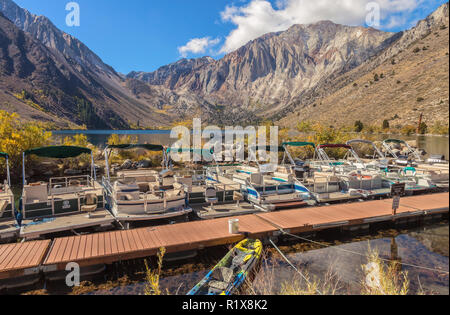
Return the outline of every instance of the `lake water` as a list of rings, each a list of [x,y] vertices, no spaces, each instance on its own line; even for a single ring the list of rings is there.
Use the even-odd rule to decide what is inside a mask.
[[[410,282],[409,294],[423,293],[437,295],[449,295],[449,223],[445,220],[420,227],[412,227],[395,230],[387,229],[372,230],[369,234],[354,236],[337,232],[323,232],[315,237],[315,241],[328,244],[328,248],[306,242],[292,241],[278,244],[279,248],[302,273],[322,283],[335,283],[337,288],[335,294],[360,294],[364,275],[362,266],[367,264],[367,253],[371,250],[376,250],[383,259],[394,260],[403,264],[399,271],[406,272]],[[145,291],[145,266],[143,260],[137,260],[122,263],[109,267],[103,275],[97,277],[83,287],[70,291],[64,286],[53,283],[41,284],[42,288],[36,287],[37,293],[45,286],[48,294],[132,295],[142,295]],[[224,246],[201,251],[197,257],[176,263],[164,262],[160,283],[163,292],[168,292],[172,295],[184,295],[208,273],[227,252],[230,249]],[[265,260],[254,278],[250,294],[279,294],[283,284],[293,282],[301,279],[294,269],[292,269],[270,245],[265,245]],[[154,261],[149,265],[155,267]]]
[[[410,284],[410,294],[416,294],[421,291],[427,294],[449,295],[449,226],[447,222],[425,227],[402,230],[389,230],[377,231],[378,234],[350,239],[331,240],[326,238],[322,241],[333,244],[327,248],[316,248],[304,243],[290,243],[279,246],[282,251],[287,254],[288,259],[304,273],[309,275],[310,279],[316,279],[320,282],[331,281],[327,275],[332,275],[337,287],[336,294],[361,294],[361,283],[364,278],[362,266],[368,262],[365,256],[370,249],[377,251],[382,259],[396,260],[406,265],[401,267],[401,271],[407,273]],[[278,294],[283,283],[292,283],[293,279],[300,280],[297,273],[271,249],[272,254],[262,265],[253,282],[253,289],[255,293],[268,294]],[[200,257],[186,268],[181,268],[180,274],[169,267],[167,274],[162,276],[161,285],[163,291],[167,290],[172,294],[186,294],[195,284],[199,282],[221,257],[221,253],[216,253],[215,257]],[[106,290],[95,290],[89,294],[144,294],[145,282],[138,282],[133,284],[114,287]],[[406,264],[433,269],[434,271],[407,266]],[[222,254],[226,254],[226,248]]]
[[[70,131],[54,131],[53,133],[56,143],[65,137],[79,134],[83,134],[87,135],[89,142],[97,146],[104,147],[112,134],[137,137],[139,143],[147,143],[158,144],[168,146],[172,145],[177,139],[170,139],[170,131],[166,130],[117,130],[119,131],[103,130],[75,131],[68,130]],[[376,139],[380,141],[391,138],[395,138],[403,140],[416,140],[420,149],[424,150],[429,154],[442,154],[448,159],[450,155],[449,152],[449,138],[440,136],[415,136],[393,135],[375,135]],[[357,134],[354,138],[358,138]]]

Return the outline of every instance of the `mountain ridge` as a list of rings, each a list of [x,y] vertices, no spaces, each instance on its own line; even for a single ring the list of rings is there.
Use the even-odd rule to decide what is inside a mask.
[[[198,117],[209,123],[222,124],[252,124],[265,119],[270,119],[288,125],[295,119],[323,119],[328,112],[335,113],[335,108],[325,100],[343,92],[350,85],[370,76],[378,67],[385,67],[390,60],[415,43],[436,30],[448,20],[448,3],[443,5],[411,29],[400,33],[389,33],[371,28],[341,25],[326,20],[304,25],[294,25],[285,31],[269,33],[250,41],[245,45],[217,60],[207,56],[194,59],[182,59],[151,72],[133,71],[126,75],[118,73],[76,38],[59,30],[47,17],[37,16],[18,6],[11,0],[0,0],[0,9],[14,26],[27,34],[35,41],[43,45],[48,50],[41,49],[42,60],[54,64],[56,77],[44,72],[30,72],[26,75],[5,71],[0,77],[3,86],[0,90],[0,108],[7,108],[26,114],[28,108],[31,116],[49,119],[55,115],[67,122],[86,125],[90,128],[126,128],[136,125],[149,128],[168,125]],[[22,64],[23,69],[41,69],[40,61],[30,57],[28,67]],[[342,112],[354,110],[353,106],[336,100]],[[35,91],[50,91],[57,96],[41,98]],[[430,46],[445,50],[445,44],[429,42]],[[29,99],[11,97],[25,92]],[[424,51],[422,58],[438,58]],[[4,64],[8,66],[8,54],[3,52]],[[340,120],[332,123],[348,125],[349,121]],[[445,117],[446,111],[440,107],[437,111]],[[408,102],[407,113],[415,105]],[[410,122],[410,116],[398,123]],[[91,119],[85,119],[86,111],[91,115]],[[442,92],[448,91],[447,86],[442,86]],[[445,64],[445,60],[439,59],[440,64]],[[39,105],[31,109],[29,104]],[[389,112],[382,109],[384,116]],[[20,50],[20,44],[13,47]],[[384,88],[394,90],[395,86]],[[372,118],[377,121],[382,116]]]

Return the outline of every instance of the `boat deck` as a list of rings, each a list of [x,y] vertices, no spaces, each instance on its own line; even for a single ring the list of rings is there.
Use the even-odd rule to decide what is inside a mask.
[[[13,239],[19,235],[20,229],[16,224],[15,220],[11,218],[11,220],[0,221],[0,241],[3,240]]]
[[[85,213],[80,213],[71,215],[59,216],[44,219],[40,222],[34,222],[30,220],[24,220],[22,228],[20,230],[20,237],[27,239],[35,239],[47,235],[59,232],[69,231],[87,228],[99,227],[104,228],[111,227],[115,220],[108,210],[98,210],[93,212],[90,217]]]
[[[395,219],[402,220],[413,218],[424,218],[449,212],[449,193],[443,193],[402,198],[396,217],[392,215],[392,200],[381,200],[351,203],[257,214],[231,217],[239,220],[239,234],[229,234],[228,218],[222,218],[154,227],[99,233],[86,235],[57,238],[52,241],[17,243],[0,246],[0,279],[18,277],[41,270],[45,273],[65,269],[67,263],[72,262],[78,263],[82,267],[148,257],[156,254],[159,248],[165,247],[168,253],[175,253],[222,245],[233,244],[248,237],[261,239],[279,235],[282,229],[287,232],[298,233],[317,231],[338,227],[355,227],[376,222],[389,222]]]
[[[251,204],[246,202],[241,202],[238,208],[236,203],[214,205],[213,210],[210,209],[210,206],[194,206],[193,209],[199,218],[204,219],[212,219],[226,217],[237,216],[257,213],[261,211],[257,209]]]

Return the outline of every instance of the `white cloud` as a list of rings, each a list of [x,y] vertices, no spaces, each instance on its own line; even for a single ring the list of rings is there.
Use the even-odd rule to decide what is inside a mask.
[[[178,48],[179,52],[182,57],[186,58],[189,53],[198,54],[205,53],[207,49],[216,45],[220,42],[220,38],[212,39],[209,37],[205,37],[203,38],[196,38],[192,39],[184,46]]]
[[[291,26],[295,24],[307,24],[316,22],[322,20],[330,20],[336,23],[348,25],[364,25],[368,12],[366,9],[367,4],[375,2],[379,4],[381,11],[381,28],[388,28],[396,25],[405,18],[402,14],[407,15],[407,13],[417,8],[424,0],[303,0],[278,0],[275,8],[268,0],[251,0],[251,2],[242,6],[227,6],[221,14],[222,21],[231,23],[236,26],[226,38],[225,42],[220,51],[222,53],[228,53],[237,49],[250,41],[267,33],[286,30]],[[396,14],[396,18],[390,18],[390,14]]]

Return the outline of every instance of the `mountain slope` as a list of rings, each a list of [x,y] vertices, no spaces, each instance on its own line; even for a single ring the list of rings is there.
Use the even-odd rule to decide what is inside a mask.
[[[330,81],[326,85],[320,86],[303,99],[297,100],[290,108],[291,113],[281,120],[281,124],[293,127],[301,120],[319,120],[336,126],[341,125],[352,125],[357,119],[368,125],[375,125],[380,126],[385,119],[390,121],[391,126],[411,124],[416,125],[422,112],[426,121],[430,126],[437,122],[448,124],[449,114],[448,108],[449,102],[449,62],[448,58],[449,36],[448,29],[449,21],[449,7],[446,3],[428,17],[418,23],[416,27],[403,33],[398,34],[395,42],[376,56],[355,69]]]
[[[309,25],[296,25],[284,32],[267,34],[251,42],[217,61],[209,60],[187,72],[177,63],[165,67],[154,73],[130,73],[128,77],[142,80],[153,85],[160,85],[181,94],[192,93],[225,110],[231,121],[241,120],[244,109],[251,120],[256,112],[260,117],[270,115],[273,111],[283,107],[299,94],[313,87],[331,75],[348,71],[358,66],[387,46],[393,34],[360,27],[352,27],[335,24],[329,21],[323,21]],[[154,80],[162,72],[164,72],[164,80]]]
[[[45,74],[41,76],[36,74],[37,80],[29,81],[29,77],[15,77],[13,81],[19,79],[27,81],[21,83],[7,84],[12,78],[2,78],[5,83],[0,90],[0,108],[8,107],[12,110],[24,113],[29,118],[23,107],[26,102],[17,103],[17,99],[11,105],[11,98],[6,95],[22,93],[23,89],[34,102],[47,112],[80,125],[84,124],[91,128],[126,128],[131,124],[138,123],[142,126],[154,127],[164,125],[171,121],[172,117],[165,114],[156,112],[157,109],[152,102],[148,103],[138,99],[127,86],[126,80],[111,67],[103,63],[101,59],[80,41],[56,28],[48,18],[41,16],[37,16],[18,6],[11,0],[0,0],[0,10],[15,26],[23,31],[30,37],[47,48],[43,55],[51,59],[62,76],[57,76],[55,80]],[[43,98],[34,92],[43,90],[51,93],[52,97]],[[40,58],[31,61],[35,68],[40,68]]]

